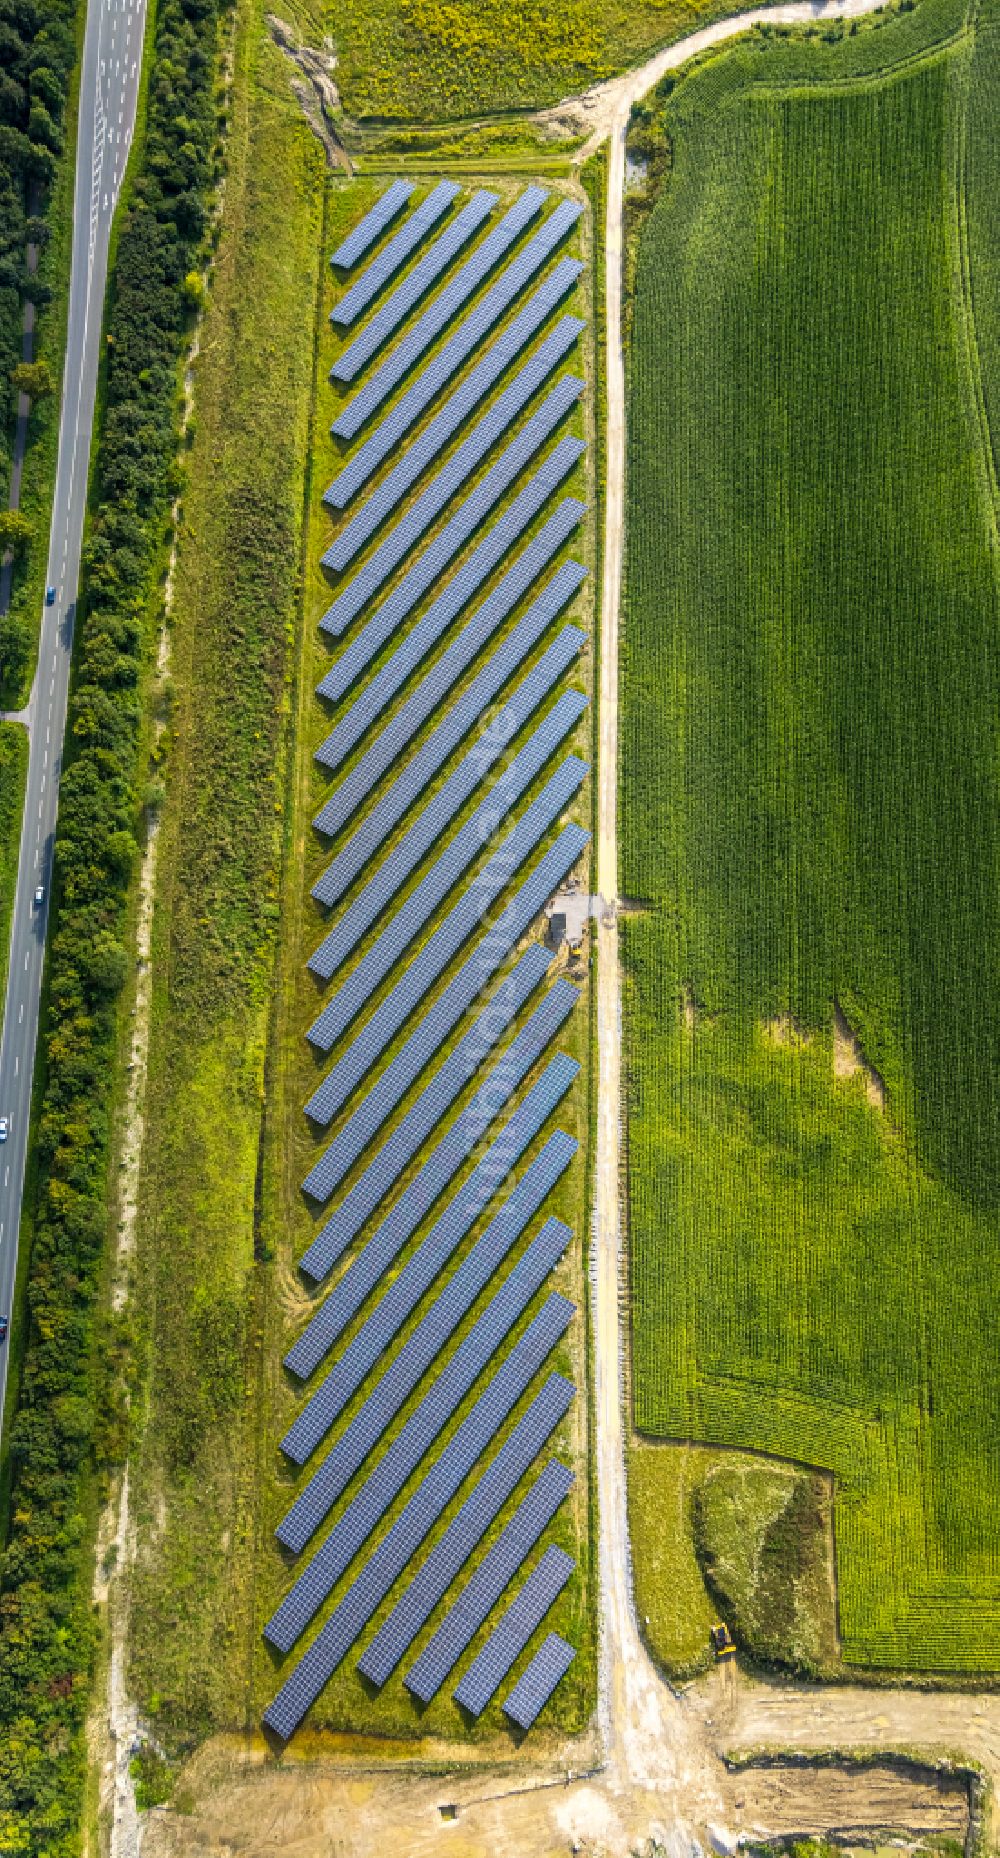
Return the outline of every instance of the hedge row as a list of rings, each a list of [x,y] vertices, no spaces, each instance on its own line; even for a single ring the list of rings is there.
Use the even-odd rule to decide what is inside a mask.
[[[0,430],[3,434],[3,466],[0,476],[6,499],[13,400],[11,373],[21,357],[21,306],[25,295],[40,303],[47,297],[46,287],[26,272],[26,249],[29,231],[41,242],[47,233],[42,215],[63,143],[65,108],[75,51],[73,27],[77,0],[45,0],[44,7],[33,0],[0,0]],[[34,209],[34,218],[28,222],[29,203]]]
[[[190,309],[184,279],[198,258],[217,163],[215,77],[220,0],[159,0],[142,167],[121,230],[108,319],[109,355],[105,414],[97,453],[97,503],[88,541],[56,849],[56,925],[51,945],[45,1084],[37,1140],[38,1181],[29,1285],[30,1328],[17,1417],[11,1435],[13,1489],[9,1538],[0,1568],[0,1852],[62,1858],[78,1849],[85,1762],[84,1726],[96,1640],[89,1588],[92,1544],[87,1501],[93,1469],[115,1449],[98,1398],[96,1297],[107,1231],[108,1160],[118,997],[129,965],[125,944],[126,897],[134,857],[143,679],[152,645],[151,613],[169,502],[175,486],[177,368]]]

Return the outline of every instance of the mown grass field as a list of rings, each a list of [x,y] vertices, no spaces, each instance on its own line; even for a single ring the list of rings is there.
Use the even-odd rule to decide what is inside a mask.
[[[318,1076],[304,1033],[317,1011],[317,991],[303,964],[323,931],[308,889],[331,854],[309,823],[331,783],[317,779],[312,752],[331,724],[313,689],[331,657],[315,627],[331,596],[318,561],[332,530],[320,498],[337,465],[328,429],[337,405],[326,376],[338,350],[327,317],[335,295],[326,257],[385,180],[329,178],[288,87],[289,70],[263,36],[257,8],[246,4],[239,20],[225,207],[197,366],[172,623],[172,685],[153,955],[155,1016],[137,1278],[146,1350],[132,1479],[140,1533],[130,1628],[130,1683],[174,1760],[216,1729],[255,1730],[281,1679],[259,1632],[293,1577],[272,1536],[293,1489],[277,1443],[302,1400],[280,1365],[309,1305],[295,1262],[319,1223],[300,1195],[301,1180],[326,1142],[313,1141],[301,1109]],[[580,1138],[580,1156],[548,1203],[582,1238],[552,1282],[580,1305],[568,1346],[549,1364],[573,1375],[579,1398],[552,1448],[575,1459],[579,1482],[555,1533],[577,1555],[579,1574],[549,1621],[581,1649],[552,1717],[559,1730],[582,1728],[592,1708],[594,1643],[589,1593],[588,1405],[582,1236],[586,1229],[589,1022],[584,963],[584,1000],[557,1046],[581,1058],[584,1073],[554,1121]],[[413,1751],[415,1736],[465,1733],[447,1691],[420,1716],[396,1677],[378,1698],[365,1689],[350,1657],[311,1715],[308,1732],[326,1728],[377,1731]],[[592,308],[590,271],[567,304],[590,324],[572,368],[589,371]],[[469,1739],[490,1748],[501,1720],[494,1706]],[[567,616],[591,624],[594,575]],[[500,178],[481,177],[506,197],[520,189],[500,161]],[[590,515],[572,551],[594,563]],[[588,399],[567,430],[591,430],[594,408]],[[592,496],[582,467],[560,493]],[[590,756],[591,712],[572,747]],[[590,258],[590,226],[569,247]],[[304,17],[300,29],[318,43],[318,22]],[[589,825],[588,788],[575,812]],[[590,683],[586,657],[571,681]]]
[[[998,10],[928,0],[914,11],[828,44],[760,37],[701,66],[668,100],[674,172],[641,237],[630,363],[629,525],[621,767],[622,890],[647,907],[625,921],[635,1422],[643,1433],[755,1448],[833,1471],[842,1654],[856,1665],[966,1671],[997,1669],[994,1625],[1000,1596],[998,1314],[992,1283],[1000,1211],[997,740],[1000,699],[995,480],[998,173],[989,129],[1000,62]]]

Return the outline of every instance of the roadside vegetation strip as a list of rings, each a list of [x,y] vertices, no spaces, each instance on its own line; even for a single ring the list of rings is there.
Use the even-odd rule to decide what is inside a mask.
[[[90,1597],[93,1470],[120,1451],[119,1421],[105,1373],[98,1370],[95,1304],[106,1240],[110,1123],[119,993],[126,977],[126,899],[138,828],[137,754],[175,439],[175,380],[188,312],[180,284],[196,254],[204,222],[204,198],[214,176],[215,111],[212,91],[217,15],[211,6],[190,18],[176,0],[164,0],[157,26],[154,58],[173,73],[169,93],[150,103],[141,179],[120,230],[110,332],[106,422],[97,450],[96,485],[55,857],[55,923],[51,946],[43,1090],[39,1115],[29,1284],[30,1326],[11,1441],[13,1493],[9,1536],[0,1577],[3,1629],[0,1644],[0,1819],[22,1850],[70,1849],[79,1824],[85,1763],[84,1722],[95,1631]],[[130,437],[141,427],[141,449]]]
[[[970,18],[946,0],[823,44],[760,38],[706,62],[665,101],[674,168],[641,234],[630,359],[629,517],[621,762],[622,891],[649,906],[623,921],[630,1105],[629,1174],[636,1424],[646,1432],[760,1449],[833,1470],[842,1655],[858,1665],[973,1671],[998,1665],[986,1619],[1000,1597],[998,1423],[992,1391],[1000,1323],[984,1270],[1000,1206],[1000,993],[981,952],[997,942],[997,581],[979,423],[970,415],[962,276],[954,260],[966,199],[954,195],[956,173],[980,192],[968,272],[994,314],[997,270],[983,168],[956,165],[956,133],[986,163],[986,76],[997,53],[995,0]]]
[[[21,724],[10,722],[0,723],[0,1000],[3,996],[9,957],[10,923],[16,880],[21,818],[27,769],[28,747],[27,733]]]
[[[0,594],[10,594],[8,612],[0,614],[0,706],[16,711],[26,699],[33,665],[48,541],[48,516],[58,428],[59,388],[72,212],[74,89],[78,78],[77,43],[85,10],[82,0],[55,0],[47,6],[6,4],[0,13],[5,81],[0,92],[0,559],[11,546],[12,563],[0,573]],[[17,512],[8,513],[19,396],[24,391],[28,399],[26,442]],[[33,310],[32,362],[23,362],[23,320],[28,306]]]

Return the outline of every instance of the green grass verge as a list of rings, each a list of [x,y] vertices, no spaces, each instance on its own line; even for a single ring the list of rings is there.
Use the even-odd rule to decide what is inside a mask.
[[[917,10],[826,46],[759,37],[705,63],[668,100],[675,168],[641,238],[630,369],[629,537],[623,663],[622,886],[650,908],[625,922],[635,1420],[647,1432],[754,1448],[834,1471],[842,1650],[855,1664],[963,1671],[997,1668],[991,1621],[1000,1592],[996,1304],[989,1283],[999,1201],[1000,998],[987,953],[997,942],[997,592],[991,436],[998,278],[987,123],[999,56],[997,10],[930,0]],[[877,1076],[869,1080],[834,1022],[835,1002]]]

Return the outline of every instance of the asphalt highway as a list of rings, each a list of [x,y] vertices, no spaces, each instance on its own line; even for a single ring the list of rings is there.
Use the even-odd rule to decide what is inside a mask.
[[[56,591],[54,604],[43,608],[37,668],[29,702],[21,717],[29,729],[29,759],[11,937],[8,982],[0,1049],[0,1115],[7,1118],[8,1136],[0,1148],[0,1313],[12,1312],[47,925],[51,871],[97,379],[110,232],[133,133],[142,59],[146,0],[89,0],[80,83],[70,290],[57,465],[46,583]],[[0,1350],[0,1426],[6,1389],[9,1343]],[[45,887],[41,904],[34,902],[37,886]]]

